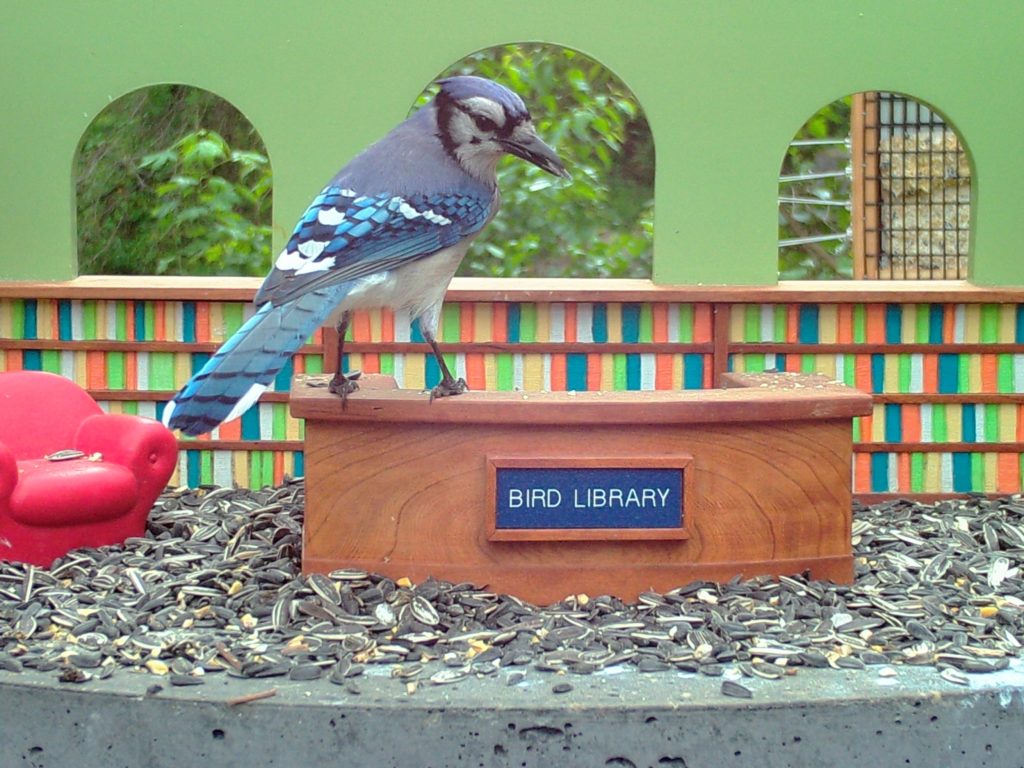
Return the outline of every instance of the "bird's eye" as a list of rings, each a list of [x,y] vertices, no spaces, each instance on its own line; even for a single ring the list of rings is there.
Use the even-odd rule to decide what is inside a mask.
[[[498,126],[493,120],[485,116],[475,114],[471,114],[471,116],[478,129],[484,132],[492,132],[496,130]]]

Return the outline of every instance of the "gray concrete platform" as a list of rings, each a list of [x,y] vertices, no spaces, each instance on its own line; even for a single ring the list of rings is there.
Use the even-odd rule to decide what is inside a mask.
[[[0,673],[0,766],[108,768],[144,766],[148,768],[295,766],[526,768],[533,766],[671,768],[818,766],[919,766],[1024,767],[1024,663],[1016,661],[1002,673],[971,676],[969,688],[945,682],[933,668],[900,667],[895,677],[881,678],[876,670],[807,670],[778,681],[742,680],[754,693],[750,700],[722,696],[721,680],[675,672],[639,673],[633,668],[614,669],[590,676],[563,676],[531,670],[523,682],[509,686],[505,669],[492,678],[468,679],[450,687],[422,682],[413,695],[382,666],[355,680],[359,694],[324,681],[244,680],[218,675],[199,687],[173,688],[159,678],[122,671],[107,680],[78,685],[57,683],[55,673]],[[274,689],[274,697],[230,706],[230,699]],[[552,686],[566,681],[573,688],[556,695]],[[158,693],[146,692],[156,683],[164,686]]]

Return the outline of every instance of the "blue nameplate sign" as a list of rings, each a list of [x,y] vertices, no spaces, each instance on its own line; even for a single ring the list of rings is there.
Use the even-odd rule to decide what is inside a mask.
[[[634,539],[686,538],[684,514],[689,456],[642,459],[609,459],[605,460],[577,458],[557,459],[493,458],[489,460],[493,507],[493,527],[489,539],[494,540]]]

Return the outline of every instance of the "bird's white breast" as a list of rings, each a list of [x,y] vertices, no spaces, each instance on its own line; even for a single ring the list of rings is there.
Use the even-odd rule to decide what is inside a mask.
[[[360,278],[332,316],[331,321],[336,322],[341,312],[360,309],[386,308],[407,310],[412,319],[435,307],[440,307],[449,284],[463,258],[468,247],[468,242],[462,242],[429,256],[392,270]]]

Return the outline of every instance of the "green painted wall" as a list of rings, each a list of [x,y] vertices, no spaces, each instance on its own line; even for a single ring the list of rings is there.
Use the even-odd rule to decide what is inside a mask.
[[[776,179],[784,149],[800,125],[820,106],[851,92],[876,89],[903,91],[935,105],[953,121],[967,141],[975,165],[973,280],[985,284],[1024,284],[1019,233],[1024,157],[1018,143],[1024,121],[1024,3],[1019,0],[682,0],[521,0],[509,5],[472,0],[275,3],[197,0],[97,0],[87,3],[44,1],[8,4],[0,30],[0,279],[65,279],[75,276],[72,161],[81,132],[107,103],[129,91],[158,82],[183,82],[215,91],[244,111],[263,135],[274,166],[275,235],[279,246],[314,193],[346,160],[405,116],[411,102],[441,69],[476,49],[508,42],[540,40],[577,48],[604,62],[632,87],[646,109],[657,146],[655,282],[772,284],[776,269]],[[240,51],[264,53],[243,67]]]

